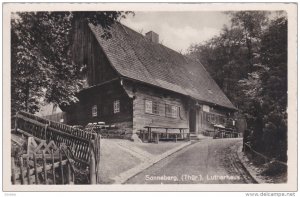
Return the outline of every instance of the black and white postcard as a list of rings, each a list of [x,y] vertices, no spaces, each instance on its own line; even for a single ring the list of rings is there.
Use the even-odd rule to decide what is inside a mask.
[[[297,186],[297,3],[197,3],[189,4],[175,3],[171,4],[161,3],[39,3],[4,3],[3,8],[3,86],[4,90],[3,139],[5,150],[3,154],[3,191],[243,191],[297,191]]]

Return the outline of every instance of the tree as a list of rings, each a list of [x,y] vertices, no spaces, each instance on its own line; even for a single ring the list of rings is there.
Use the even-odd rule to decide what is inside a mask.
[[[260,54],[260,62],[256,71],[249,73],[249,77],[245,80],[241,80],[241,85],[244,89],[244,92],[247,97],[247,102],[251,104],[245,108],[249,110],[252,103],[257,103],[256,111],[261,115],[258,116],[254,111],[248,110],[247,113],[248,115],[256,120],[251,125],[257,125],[257,118],[262,124],[261,129],[253,128],[255,137],[253,144],[255,148],[265,152],[268,156],[275,157],[278,159],[286,161],[287,159],[287,100],[287,21],[286,17],[280,17],[271,21],[271,23],[262,36]]]
[[[287,146],[287,115],[286,111],[287,103],[287,20],[283,13],[279,14],[276,18],[270,19],[269,13],[258,11],[243,11],[241,12],[231,12],[227,13],[231,18],[231,26],[223,28],[222,32],[217,36],[203,44],[191,46],[189,55],[201,61],[221,88],[229,98],[240,110],[247,119],[247,124],[253,132],[251,144],[255,149],[271,157],[275,157],[281,160],[286,160]]]
[[[129,12],[19,12],[12,15],[11,24],[11,98],[12,114],[19,110],[24,110],[33,113],[37,112],[44,102],[57,104],[75,102],[77,99],[75,94],[79,89],[81,83],[80,76],[83,65],[76,65],[72,60],[70,52],[70,47],[72,43],[72,26],[76,20],[84,20],[95,25],[100,25],[107,31],[114,22],[126,16]],[[104,37],[109,38],[109,33],[105,30]]]

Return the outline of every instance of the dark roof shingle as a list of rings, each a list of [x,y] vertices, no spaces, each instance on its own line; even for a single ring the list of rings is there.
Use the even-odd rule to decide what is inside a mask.
[[[110,62],[120,75],[153,85],[185,95],[190,96],[198,100],[216,104],[227,108],[236,109],[218,86],[205,69],[201,63],[195,61],[179,53],[160,44],[151,42],[141,34],[119,23],[115,23],[109,30],[112,36],[109,40],[102,37],[103,33],[103,29],[99,26],[89,25],[97,40],[107,56]]]

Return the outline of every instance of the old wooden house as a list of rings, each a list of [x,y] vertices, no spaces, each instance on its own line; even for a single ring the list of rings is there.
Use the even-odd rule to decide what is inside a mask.
[[[86,84],[78,95],[80,101],[74,105],[64,108],[67,115],[67,124],[76,125],[86,125],[87,123],[103,121],[109,124],[113,124],[127,133],[128,137],[147,126],[183,127],[187,127],[192,134],[213,129],[212,124],[223,124],[226,117],[233,113],[236,109],[208,73],[200,62],[190,59],[179,53],[159,43],[159,35],[151,31],[143,35],[117,22],[109,31],[112,37],[108,39],[102,36],[104,32],[101,27],[90,24],[76,24],[73,49],[74,60],[86,66]]]

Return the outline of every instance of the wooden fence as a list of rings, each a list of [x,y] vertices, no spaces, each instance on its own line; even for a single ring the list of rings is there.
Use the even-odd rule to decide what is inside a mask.
[[[48,144],[43,140],[37,142],[33,137],[29,137],[27,145],[27,153],[20,156],[19,158],[11,157],[11,162],[12,174],[11,178],[12,184],[51,184],[70,184],[74,183],[74,169],[72,165],[73,160],[67,157],[67,156],[63,150],[57,147],[53,140],[48,143]]]
[[[270,162],[277,163],[286,167],[287,167],[287,163],[285,162],[284,162],[277,160],[274,158],[266,157],[268,156],[264,155],[263,154],[256,151],[247,143],[243,143],[243,151],[247,153],[252,153],[250,154],[255,155],[263,159],[265,163]]]
[[[13,131],[33,138],[38,140],[41,139],[47,142],[53,141],[59,146],[64,145],[70,150],[69,153],[73,160],[75,165],[83,169],[88,167],[90,171],[90,181],[93,185],[100,181],[99,173],[100,157],[100,140],[101,136],[96,134],[86,132],[80,129],[42,118],[26,112],[20,111],[15,115],[14,120],[14,127]]]

